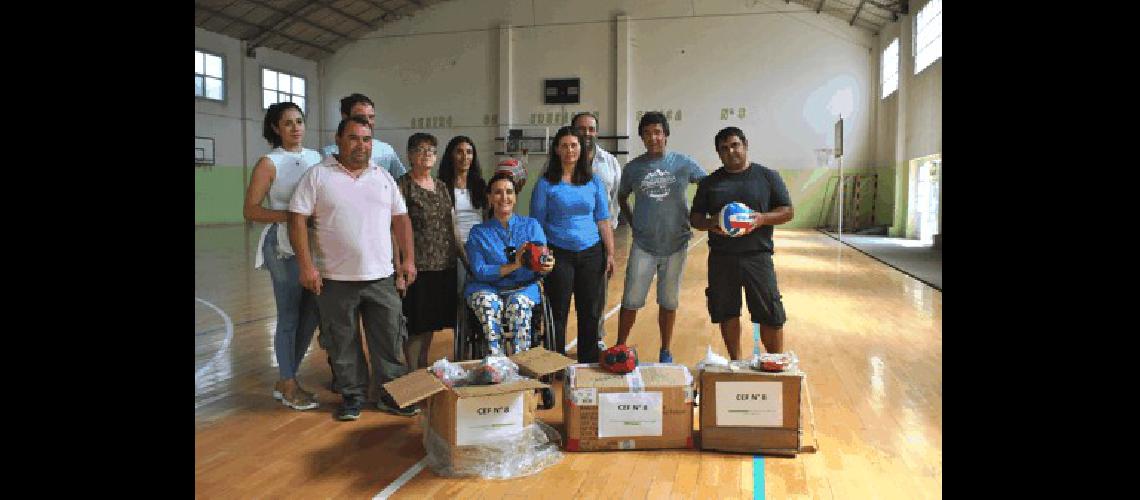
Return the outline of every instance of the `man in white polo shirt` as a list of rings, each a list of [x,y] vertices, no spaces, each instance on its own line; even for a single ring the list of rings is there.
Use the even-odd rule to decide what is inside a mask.
[[[395,235],[404,254],[401,271],[411,283],[416,276],[412,230],[405,203],[391,175],[371,161],[372,131],[366,118],[355,116],[341,120],[336,137],[339,152],[308,170],[302,177],[290,202],[289,235],[299,263],[301,284],[316,294],[321,317],[321,334],[329,334],[328,342],[336,388],[344,400],[334,415],[340,420],[357,420],[367,394],[369,372],[359,339],[358,316],[362,322],[381,396],[377,404],[381,410],[401,415],[415,415],[415,409],[400,410],[381,385],[405,374],[408,368],[400,360],[403,338],[401,302],[396,290],[391,237]],[[313,244],[310,250],[308,224],[311,217]]]

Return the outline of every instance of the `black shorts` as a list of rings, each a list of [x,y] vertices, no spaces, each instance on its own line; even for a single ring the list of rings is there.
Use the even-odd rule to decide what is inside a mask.
[[[782,327],[786,320],[786,316],[777,284],[772,257],[770,253],[759,253],[747,255],[726,255],[710,253],[708,260],[708,280],[709,285],[706,289],[707,305],[712,323],[720,323],[731,318],[740,316],[741,308],[741,288],[743,287],[752,322],[776,328]]]

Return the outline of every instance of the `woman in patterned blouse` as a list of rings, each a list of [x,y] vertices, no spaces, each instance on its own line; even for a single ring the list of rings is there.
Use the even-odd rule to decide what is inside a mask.
[[[403,313],[407,320],[409,336],[405,348],[408,367],[413,370],[426,365],[428,352],[434,332],[446,328],[454,328],[456,315],[457,263],[457,245],[452,214],[452,205],[447,186],[442,180],[430,173],[437,156],[437,139],[431,134],[417,132],[408,139],[407,154],[413,168],[396,182],[406,202],[414,233],[414,254],[417,270],[416,280],[406,286],[403,302]],[[402,279],[397,279],[397,289],[405,287]]]

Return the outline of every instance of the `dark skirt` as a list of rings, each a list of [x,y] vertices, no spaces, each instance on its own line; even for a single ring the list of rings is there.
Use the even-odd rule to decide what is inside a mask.
[[[407,320],[407,328],[410,335],[455,327],[457,310],[457,269],[453,268],[437,271],[421,271],[417,273],[416,280],[408,289],[403,301],[403,313]]]

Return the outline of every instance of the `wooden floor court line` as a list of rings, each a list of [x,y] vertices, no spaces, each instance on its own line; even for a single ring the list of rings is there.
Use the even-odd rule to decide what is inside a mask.
[[[820,452],[788,459],[771,457],[764,460],[763,492],[770,498],[941,498],[941,448],[941,293],[813,230],[776,230],[774,259],[788,317],[787,343],[800,357],[814,401]],[[358,422],[335,422],[330,416],[339,399],[325,387],[330,377],[324,353],[314,344],[297,377],[321,401],[321,408],[307,412],[290,411],[269,396],[277,372],[272,347],[275,312],[268,273],[252,270],[252,251],[260,225],[196,228],[196,295],[222,308],[234,322],[233,341],[211,376],[196,386],[195,437],[195,494],[201,498],[284,497],[373,497],[424,457],[418,422],[366,409]],[[755,496],[754,459],[751,455],[681,450],[565,453],[561,462],[534,476],[506,481],[441,478],[427,469],[413,475],[391,498],[451,497],[464,498],[517,498],[538,496],[560,498],[745,498]],[[723,356],[725,352],[716,325],[709,323],[703,294],[707,278],[707,241],[693,247],[686,263],[672,351],[677,361],[692,367],[709,346]],[[655,288],[651,286],[646,308],[640,311],[629,342],[653,360],[657,347]],[[606,311],[619,303],[629,242],[628,228],[617,230],[616,273],[607,285]],[[196,363],[205,363],[220,343],[219,333],[196,335]],[[218,316],[201,304],[196,305],[196,333],[218,327]],[[437,332],[431,347],[432,359],[450,355],[451,332]],[[538,417],[561,431],[561,407],[538,412]],[[616,322],[606,321],[607,340],[616,339]],[[567,337],[574,339],[574,314],[570,314]],[[751,352],[750,335],[744,334],[743,352]]]

